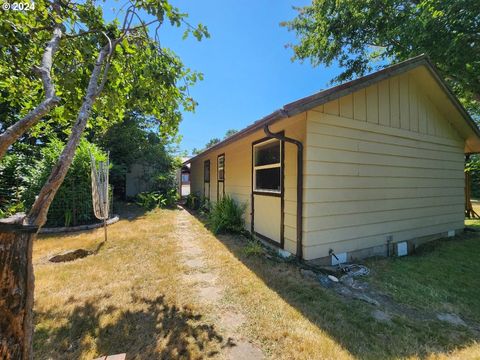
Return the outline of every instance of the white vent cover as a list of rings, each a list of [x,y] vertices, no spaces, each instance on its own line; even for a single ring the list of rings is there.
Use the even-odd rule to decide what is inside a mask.
[[[448,237],[454,237],[455,235],[455,230],[449,230],[447,234]]]
[[[397,243],[397,256],[404,256],[408,255],[408,246],[407,242],[403,241],[405,242],[401,242]]]

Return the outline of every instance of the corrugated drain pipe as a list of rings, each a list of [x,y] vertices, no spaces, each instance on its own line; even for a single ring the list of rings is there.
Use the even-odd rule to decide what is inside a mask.
[[[269,137],[294,144],[297,146],[297,205],[296,228],[296,234],[297,248],[296,255],[299,259],[303,259],[303,249],[302,242],[303,228],[302,230],[303,225],[302,221],[303,217],[303,145],[301,141],[291,138],[285,136],[278,133],[274,133],[270,131],[268,125],[264,125],[264,130],[265,134]]]

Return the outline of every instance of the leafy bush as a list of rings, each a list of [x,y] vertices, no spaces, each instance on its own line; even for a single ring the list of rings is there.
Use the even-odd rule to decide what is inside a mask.
[[[165,207],[170,207],[174,205],[178,199],[178,195],[176,189],[170,189],[163,192],[159,191],[149,192],[144,192],[137,195],[137,204],[143,208],[148,211],[152,210],[158,207],[164,208]]]
[[[465,170],[466,172],[470,172],[471,176],[471,197],[476,199],[480,198],[480,159],[479,155],[475,154],[470,156],[470,158],[468,162],[467,162],[465,166]]]
[[[239,233],[243,231],[244,227],[244,220],[243,215],[246,208],[245,204],[240,205],[232,198],[226,195],[220,200],[211,206],[209,216],[209,224],[215,234],[220,233]]]
[[[186,198],[186,207],[192,210],[198,210],[200,207],[200,197],[196,194],[190,193]]]
[[[202,213],[207,214],[211,211],[212,205],[209,199],[205,197],[201,197],[200,200],[200,204],[199,211]]]
[[[24,211],[24,204],[22,200],[22,196],[25,191],[28,182],[26,176],[27,173],[31,170],[28,159],[24,155],[13,153],[5,156],[0,162],[0,218],[7,217],[16,213]]]
[[[94,215],[92,204],[91,175],[91,167],[90,152],[98,162],[106,160],[106,154],[93,144],[82,138],[77,149],[71,166],[49,209],[47,222],[46,226],[73,226],[92,223],[98,221]],[[52,140],[46,147],[42,149],[42,159],[37,161],[29,176],[27,189],[24,195],[26,207],[29,208],[33,203],[36,196],[50,174],[52,168],[56,162],[64,146],[62,142],[58,140]]]
[[[197,194],[189,194],[186,198],[186,207],[192,210],[197,210],[201,212],[206,214],[210,212],[211,208],[211,204],[208,198],[206,198]]]

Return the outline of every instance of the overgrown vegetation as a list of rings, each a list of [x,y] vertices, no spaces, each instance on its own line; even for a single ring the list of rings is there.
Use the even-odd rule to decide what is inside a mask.
[[[148,211],[152,210],[156,208],[161,208],[172,207],[178,201],[179,197],[177,192],[175,188],[169,189],[163,192],[158,191],[146,192],[141,193],[137,195],[137,199],[136,203],[143,208]]]
[[[199,196],[193,193],[190,193],[186,198],[186,207],[190,209],[191,210],[197,210],[200,208],[201,204],[201,200]]]
[[[110,152],[111,163],[113,163],[110,180],[118,197],[126,199],[126,176],[135,164],[145,168],[145,175],[141,179],[146,191],[160,192],[166,195],[167,191],[176,187],[176,171],[181,165],[180,159],[173,155],[177,138],[164,138],[160,132],[159,123],[157,119],[131,111],[117,126],[109,128],[105,135],[100,136],[98,140],[102,147]]]
[[[225,195],[222,199],[211,205],[208,222],[214,234],[223,233],[241,233],[244,229],[244,220],[243,216],[246,208],[246,204],[240,204],[228,195]]]
[[[212,204],[209,199],[203,196],[194,193],[190,193],[186,198],[186,200],[185,204],[187,208],[191,210],[198,211],[202,214],[207,216],[210,212],[212,208]]]
[[[29,182],[29,178],[26,175],[30,169],[29,163],[26,157],[20,153],[15,153],[5,156],[0,162],[0,218],[9,216],[25,210],[24,204],[22,200],[22,196],[24,193]]]
[[[106,154],[95,145],[90,143],[86,140],[82,139],[77,149],[71,166],[49,209],[48,215],[47,226],[73,226],[92,223],[98,221],[95,217],[92,205],[91,174],[91,163],[90,154],[92,154],[97,161],[106,161]],[[25,189],[21,199],[27,209],[33,204],[36,196],[50,174],[52,168],[56,162],[64,146],[62,142],[58,140],[52,140],[41,152],[41,158],[31,167],[27,181],[28,185]]]

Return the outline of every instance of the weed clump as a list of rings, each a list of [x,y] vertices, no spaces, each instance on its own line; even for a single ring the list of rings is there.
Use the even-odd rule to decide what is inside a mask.
[[[244,220],[243,216],[246,208],[246,204],[239,204],[234,199],[227,195],[225,195],[221,200],[211,205],[210,209],[208,222],[211,229],[215,234],[222,233],[241,233],[244,228]]]

